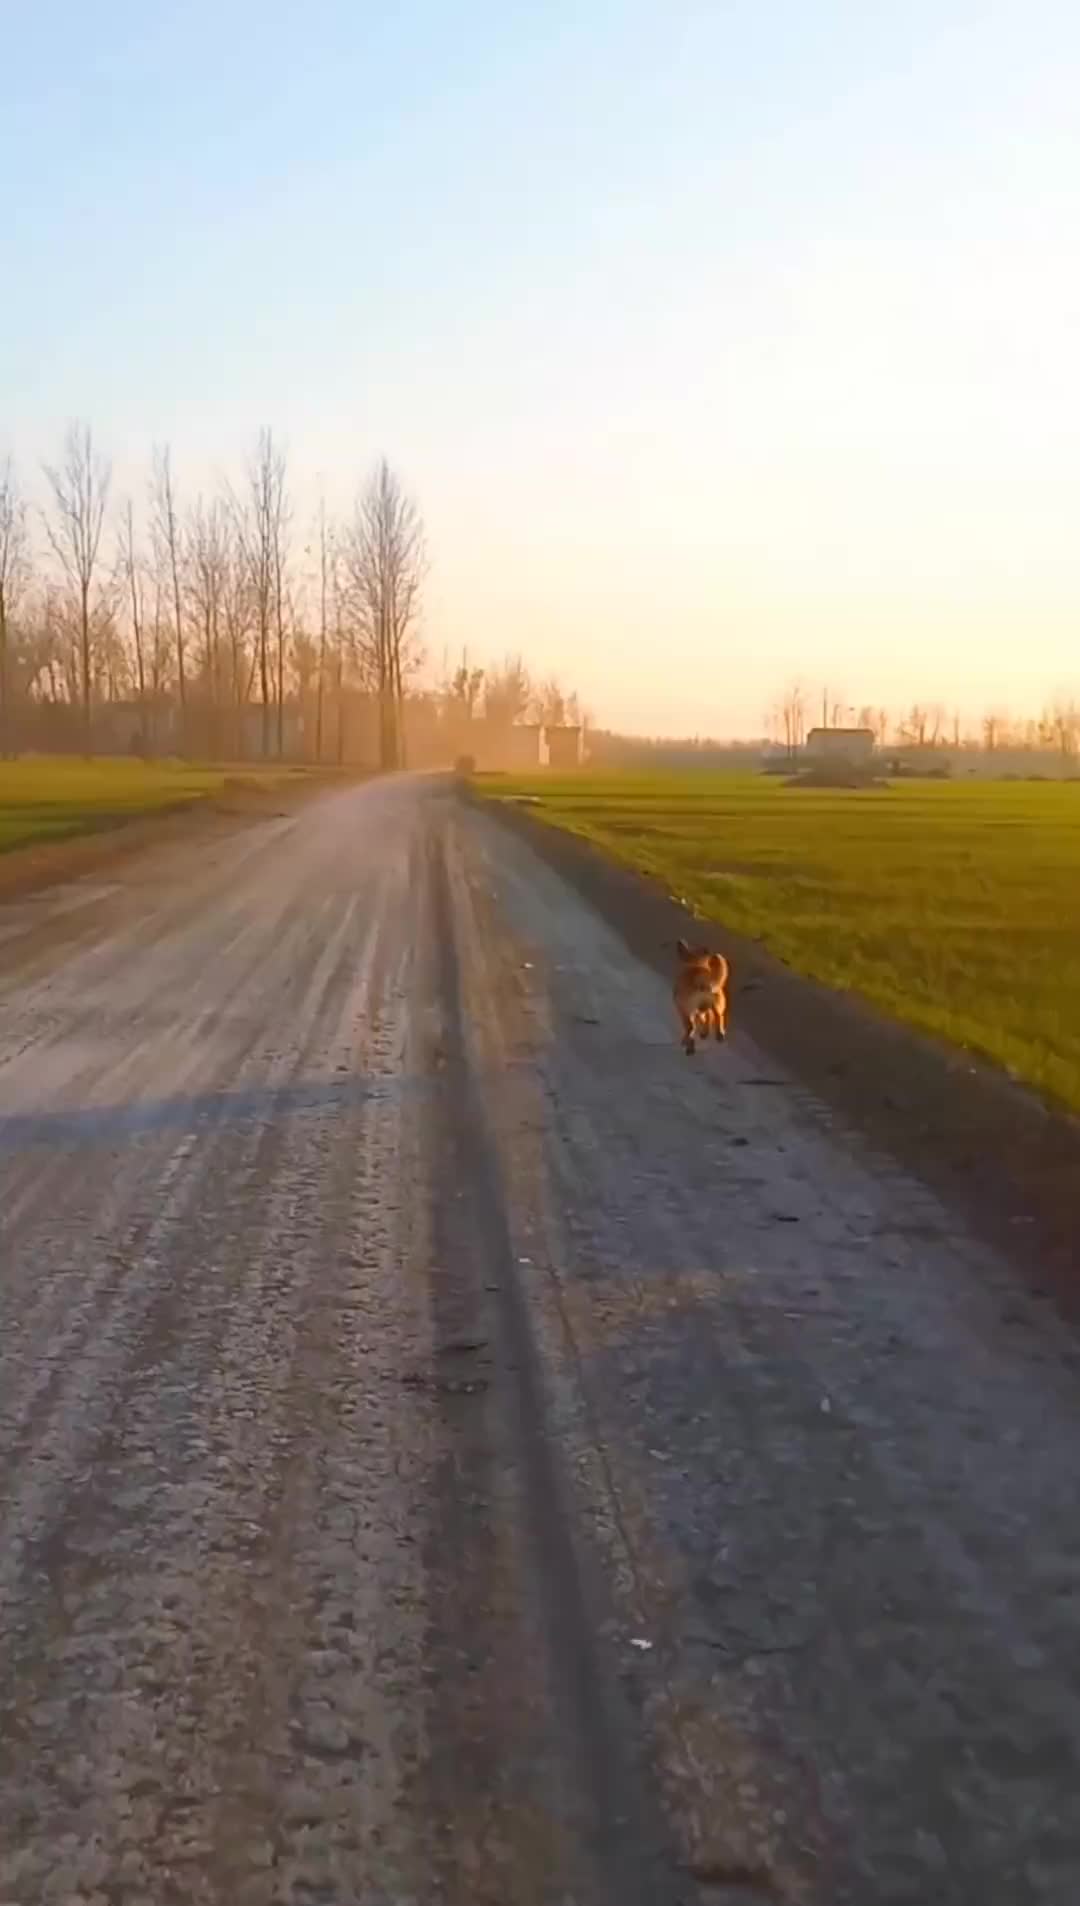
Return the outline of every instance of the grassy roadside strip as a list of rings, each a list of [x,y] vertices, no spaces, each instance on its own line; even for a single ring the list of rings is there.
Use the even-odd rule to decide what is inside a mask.
[[[1080,787],[1069,784],[903,783],[868,792],[794,789],[768,777],[703,775],[618,777],[580,775],[563,778],[479,777],[476,791],[488,799],[527,803],[531,815],[591,843],[634,870],[652,877],[703,917],[763,946],[792,970],[869,1001],[892,1018],[983,1057],[1072,1112],[1080,1111]]]
[[[201,766],[187,763],[41,757],[0,762],[0,855],[60,842],[207,802],[285,794],[325,780],[310,769],[287,766]]]

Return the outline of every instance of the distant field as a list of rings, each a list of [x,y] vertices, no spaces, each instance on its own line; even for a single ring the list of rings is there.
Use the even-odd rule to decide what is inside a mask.
[[[147,763],[125,759],[84,761],[70,758],[42,757],[0,762],[0,854],[31,844],[55,842],[224,793],[227,783],[272,788],[307,772],[288,768],[202,768],[180,763]]]
[[[592,840],[638,869],[658,876],[702,913],[762,942],[792,966],[836,988],[856,990],[896,1017],[995,1060],[1028,1082],[1080,1112],[1080,784],[902,783],[866,792],[796,790],[768,777],[688,775],[648,777],[484,778],[482,790],[495,798],[534,795],[544,819]]]

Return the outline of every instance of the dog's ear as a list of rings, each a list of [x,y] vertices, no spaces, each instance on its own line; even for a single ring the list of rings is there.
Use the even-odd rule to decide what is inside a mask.
[[[676,951],[679,959],[686,962],[691,957],[689,948],[687,944],[683,939],[679,939],[676,946]]]
[[[714,953],[709,956],[709,966],[711,971],[715,974],[719,974],[723,972],[725,963],[721,955]]]

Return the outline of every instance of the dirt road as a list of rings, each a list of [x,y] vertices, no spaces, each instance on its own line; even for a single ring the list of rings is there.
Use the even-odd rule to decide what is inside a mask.
[[[1072,1906],[1080,1896],[1080,1358],[1052,1315],[920,1184],[867,1148],[746,1041],[683,1059],[662,984],[527,846],[437,784],[401,781],[332,797],[297,815],[138,860],[117,880],[0,910],[0,1893],[3,1906],[453,1902],[455,1906],[759,1906],[763,1903]]]

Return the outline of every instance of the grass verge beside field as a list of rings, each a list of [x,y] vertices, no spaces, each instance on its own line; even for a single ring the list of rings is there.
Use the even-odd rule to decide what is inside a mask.
[[[532,798],[536,815],[605,849],[627,864],[658,879],[702,915],[760,942],[792,967],[839,990],[855,991],[898,1019],[990,1059],[1074,1111],[1080,1112],[1080,784],[904,783],[863,791],[795,789],[768,777],[683,774],[633,777],[483,777],[478,788],[493,799]]]
[[[64,841],[134,820],[224,796],[231,790],[269,791],[310,778],[310,770],[275,766],[203,767],[180,762],[146,762],[127,759],[79,759],[51,757],[30,757],[0,762],[0,855],[20,848]]]

